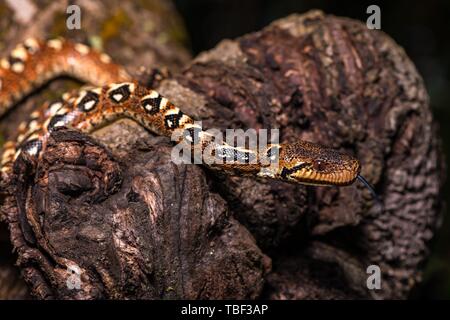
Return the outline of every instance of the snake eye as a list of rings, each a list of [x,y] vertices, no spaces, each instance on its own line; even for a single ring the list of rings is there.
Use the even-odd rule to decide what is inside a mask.
[[[316,160],[314,161],[313,162],[313,166],[314,170],[319,171],[321,171],[325,169],[325,163],[321,160]]]

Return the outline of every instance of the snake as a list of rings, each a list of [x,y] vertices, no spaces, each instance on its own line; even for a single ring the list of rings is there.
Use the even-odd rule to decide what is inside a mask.
[[[19,125],[16,139],[4,143],[0,166],[2,175],[8,175],[13,173],[14,164],[20,156],[26,156],[38,163],[45,149],[48,137],[53,131],[63,127],[81,131],[88,134],[115,121],[125,118],[132,120],[155,134],[170,137],[177,131],[183,130],[177,143],[187,143],[193,151],[198,150],[202,152],[209,148],[213,150],[213,156],[226,160],[203,164],[208,167],[226,173],[272,179],[307,185],[346,186],[360,179],[373,193],[373,189],[360,173],[361,167],[359,160],[348,154],[319,144],[298,139],[294,142],[269,144],[257,150],[234,146],[222,141],[218,141],[209,133],[196,124],[193,118],[183,112],[166,98],[154,90],[141,85],[131,77],[125,68],[113,62],[110,56],[87,45],[62,38],[51,39],[46,41],[30,37],[16,46],[8,56],[0,60],[0,117],[33,91],[55,78],[62,75],[73,77],[88,83],[85,87],[62,95],[60,99],[45,103],[30,114],[29,119]],[[277,166],[273,166],[273,161],[275,157]]]

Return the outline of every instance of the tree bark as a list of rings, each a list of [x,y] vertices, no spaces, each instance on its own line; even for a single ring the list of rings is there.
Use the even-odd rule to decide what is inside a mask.
[[[401,48],[383,33],[367,29],[362,23],[312,11],[278,20],[259,32],[222,42],[215,48],[198,56],[179,73],[152,84],[186,113],[203,122],[203,128],[281,128],[281,141],[310,140],[354,154],[362,162],[362,174],[375,186],[383,205],[377,205],[363,186],[356,185],[344,188],[299,186],[275,181],[261,182],[248,178],[219,175],[199,166],[173,164],[170,160],[171,145],[167,138],[156,137],[130,121],[121,121],[96,132],[91,137],[69,130],[59,130],[54,133],[32,180],[23,173],[18,183],[3,186],[9,193],[3,204],[22,275],[35,298],[193,298],[305,299],[344,298],[406,298],[421,279],[423,265],[429,253],[429,246],[440,220],[441,192],[444,171],[439,143],[422,79]],[[136,52],[135,39],[111,37],[116,50],[106,51],[132,70],[142,62],[127,52],[146,57],[154,35],[148,33],[140,51]],[[368,290],[366,268],[374,263],[381,268],[381,290]],[[34,243],[26,242],[18,221],[21,206],[30,225]],[[71,290],[66,283],[73,270],[81,273],[81,290]],[[168,46],[161,49],[164,57],[180,57],[180,47]],[[171,58],[159,63],[176,71],[182,63],[170,64]],[[13,196],[18,188],[23,196],[16,202]],[[26,173],[29,167],[24,161],[21,172]],[[136,75],[145,83],[146,73]]]

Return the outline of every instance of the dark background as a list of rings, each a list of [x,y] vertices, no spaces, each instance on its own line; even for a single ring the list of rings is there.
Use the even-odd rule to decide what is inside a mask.
[[[192,49],[195,54],[211,48],[224,38],[234,38],[250,32],[259,30],[274,20],[295,13],[302,13],[311,9],[320,9],[327,13],[366,21],[369,15],[365,11],[370,4],[377,4],[381,10],[381,28],[403,47],[409,56],[413,60],[424,79],[431,99],[431,105],[443,139],[443,150],[446,155],[447,167],[450,167],[448,154],[450,147],[450,0],[397,1],[287,0],[175,0],[175,4],[182,15],[190,36]],[[432,256],[426,268],[423,284],[412,294],[411,298],[428,299],[438,298],[443,299],[450,299],[450,223],[447,212],[444,212],[444,223],[432,246]],[[444,195],[447,200],[450,190],[447,182]]]

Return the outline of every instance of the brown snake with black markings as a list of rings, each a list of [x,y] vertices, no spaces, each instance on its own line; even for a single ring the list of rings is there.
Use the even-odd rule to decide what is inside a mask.
[[[9,110],[15,103],[40,85],[62,74],[78,78],[99,87],[87,87],[71,94],[65,94],[61,100],[51,103],[46,103],[33,113],[29,122],[20,124],[17,141],[9,141],[4,144],[1,165],[2,176],[11,173],[15,161],[22,152],[35,159],[36,164],[45,148],[47,137],[55,128],[64,126],[88,133],[121,118],[132,119],[154,133],[170,137],[177,130],[182,130],[185,134],[178,140],[190,143],[192,149],[199,148],[203,151],[208,147],[214,146],[215,154],[226,160],[222,163],[206,164],[207,167],[235,173],[275,179],[303,184],[344,186],[351,184],[358,178],[367,186],[371,188],[360,174],[360,164],[357,159],[329,148],[301,140],[288,144],[270,144],[258,151],[234,147],[223,142],[215,142],[212,136],[195,124],[193,119],[185,114],[157,92],[138,85],[123,68],[113,63],[108,55],[96,51],[85,45],[62,39],[56,39],[45,42],[34,39],[29,39],[14,49],[8,57],[0,61],[0,116]],[[271,166],[263,159],[276,160],[278,166]]]

